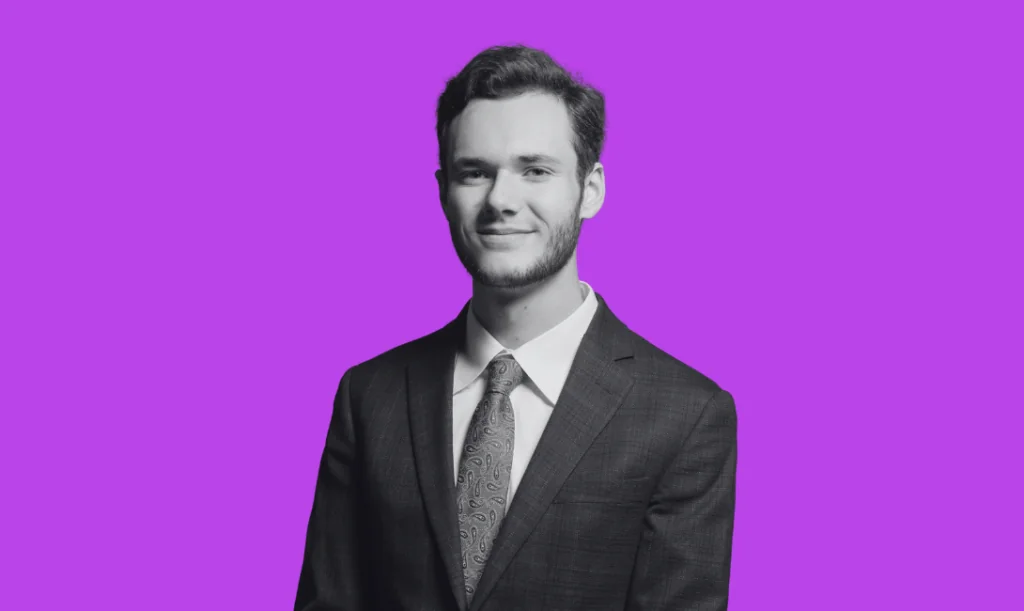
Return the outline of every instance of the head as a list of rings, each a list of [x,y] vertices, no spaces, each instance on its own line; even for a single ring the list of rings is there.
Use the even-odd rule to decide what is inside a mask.
[[[582,220],[595,216],[604,200],[604,172],[599,160],[604,138],[604,99],[600,92],[576,80],[543,51],[517,46],[489,48],[473,58],[459,74],[449,80],[437,106],[437,125],[440,169],[436,173],[441,201],[458,257],[477,283],[484,286],[511,289],[527,287],[547,279],[574,263]]]

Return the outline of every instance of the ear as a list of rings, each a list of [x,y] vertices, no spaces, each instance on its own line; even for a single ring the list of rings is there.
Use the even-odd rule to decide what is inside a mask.
[[[435,176],[438,186],[438,190],[440,202],[443,210],[447,217],[447,181],[444,173],[440,168],[435,172]]]
[[[589,219],[594,217],[603,206],[605,194],[605,179],[603,165],[598,161],[585,179],[582,187],[583,191],[583,195],[580,212],[581,219]]]

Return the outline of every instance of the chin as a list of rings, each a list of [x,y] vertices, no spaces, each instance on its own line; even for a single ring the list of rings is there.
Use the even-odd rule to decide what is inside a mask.
[[[490,286],[507,286],[515,284],[516,279],[522,277],[526,269],[524,268],[518,268],[487,266],[482,266],[477,268],[476,279],[483,284]]]
[[[506,251],[497,251],[487,249],[459,241],[455,241],[456,251],[464,267],[476,282],[484,286],[496,288],[520,288],[534,284],[530,280],[531,273],[537,265],[542,256],[532,252],[525,248]]]
[[[477,259],[472,266],[467,268],[476,281],[485,286],[498,287],[508,287],[517,285],[517,279],[523,277],[525,272],[529,271],[529,266],[506,261],[499,262],[487,257],[482,259]]]
[[[484,276],[478,275],[473,278],[479,285],[494,289],[519,289],[531,286],[534,282],[527,281],[517,275],[495,276]]]

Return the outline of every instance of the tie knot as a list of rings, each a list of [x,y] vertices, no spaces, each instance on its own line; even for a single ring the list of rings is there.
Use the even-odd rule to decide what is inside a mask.
[[[496,357],[490,362],[488,368],[489,376],[486,392],[498,392],[507,396],[522,382],[524,375],[522,368],[512,355],[504,354]]]

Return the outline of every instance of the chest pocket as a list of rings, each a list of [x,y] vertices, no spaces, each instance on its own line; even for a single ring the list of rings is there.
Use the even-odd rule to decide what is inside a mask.
[[[568,478],[553,500],[553,504],[582,503],[630,504],[648,503],[651,493],[649,479],[645,476],[618,476],[612,473],[575,473]]]

